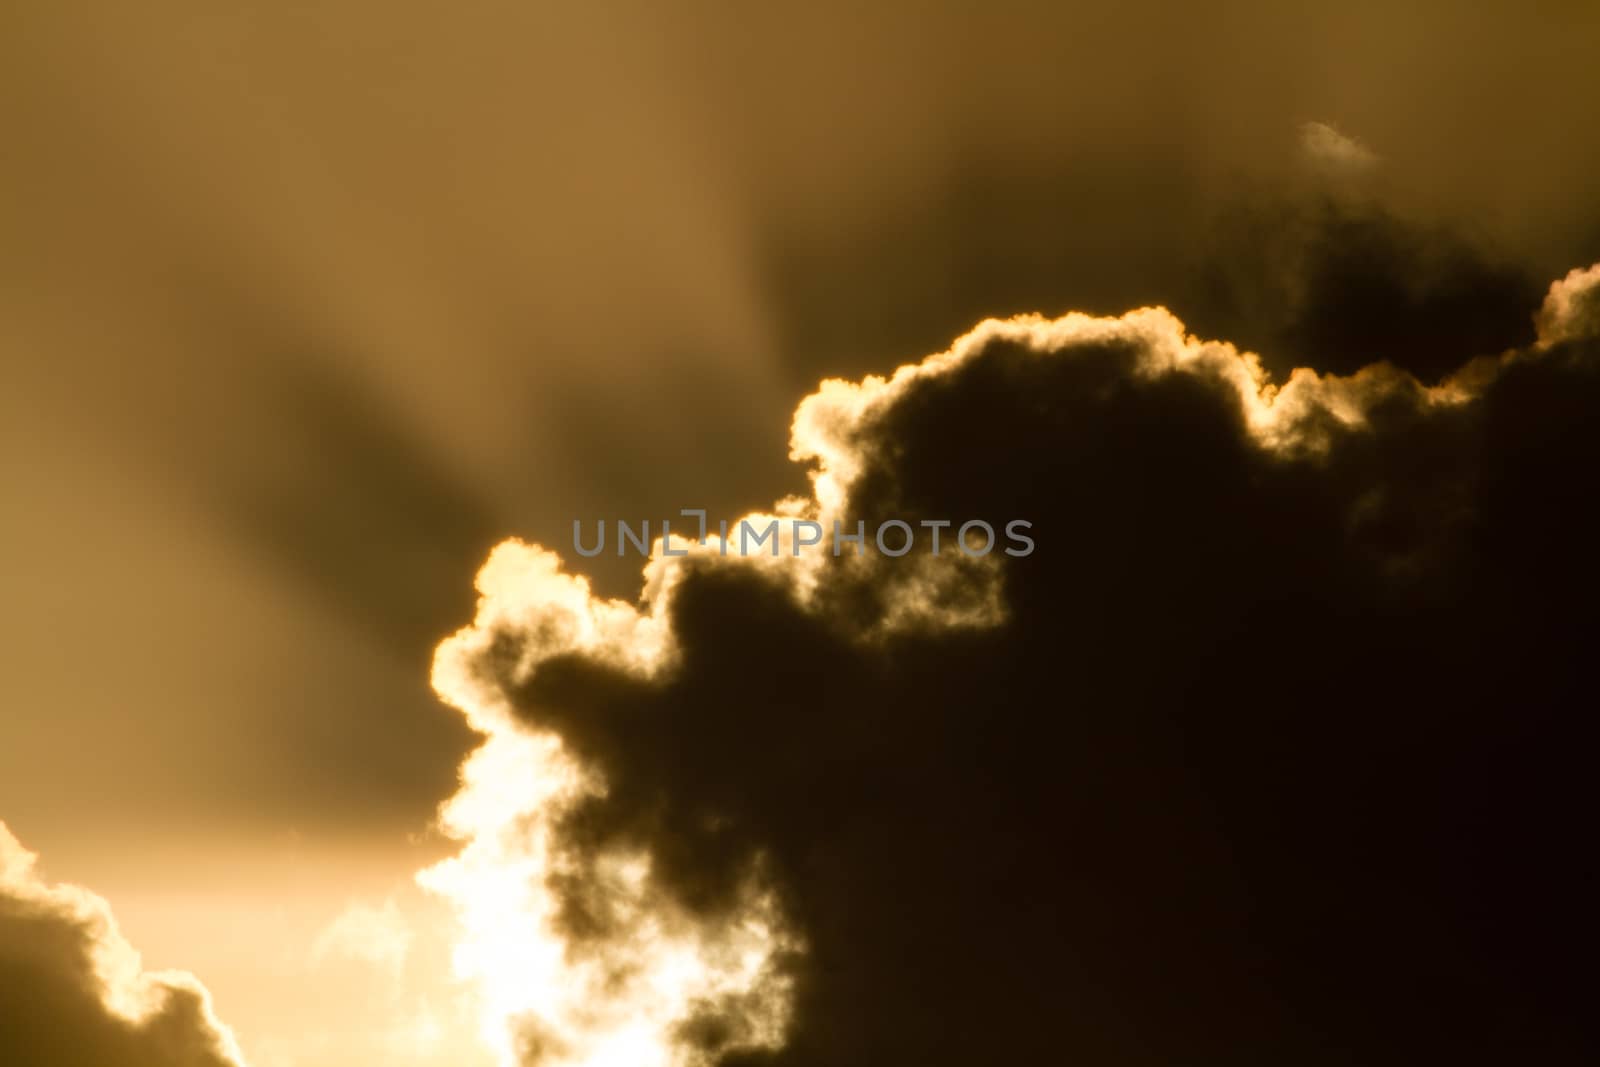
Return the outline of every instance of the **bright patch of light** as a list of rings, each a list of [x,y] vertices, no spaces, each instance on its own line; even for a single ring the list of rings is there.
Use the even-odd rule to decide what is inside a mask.
[[[487,738],[462,767],[461,788],[439,813],[442,829],[465,843],[458,854],[418,874],[419,883],[452,903],[460,929],[454,952],[454,969],[480,992],[483,1035],[507,1067],[696,1067],[709,1053],[679,1038],[680,1029],[708,1007],[730,1028],[727,1042],[712,1053],[735,1047],[777,1047],[785,1037],[791,994],[789,983],[775,968],[776,954],[789,946],[771,897],[751,883],[734,915],[717,924],[686,915],[652,885],[648,854],[562,855],[556,835],[557,821],[575,803],[605,787],[574,760],[555,736],[528,728],[481,686],[472,667],[494,638],[511,629],[523,638],[524,672],[548,656],[577,647],[640,668],[640,649],[661,649],[653,621],[623,604],[593,600],[582,580],[560,573],[551,553],[513,542],[498,548],[478,578],[483,598],[476,623],[443,644],[436,659],[434,684]],[[573,873],[577,864],[608,919],[606,932],[574,945],[559,924],[560,902],[550,876]]]

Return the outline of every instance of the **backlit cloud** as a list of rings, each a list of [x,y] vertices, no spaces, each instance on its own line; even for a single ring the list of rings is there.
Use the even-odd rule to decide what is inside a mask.
[[[1334,172],[1359,173],[1377,165],[1379,158],[1371,149],[1327,123],[1311,121],[1301,125],[1300,138],[1301,148],[1307,157]]]
[[[0,823],[0,1047],[9,1063],[38,1067],[121,1065],[144,1067],[244,1067],[232,1033],[215,1017],[208,992],[191,974],[178,971],[146,971],[136,950],[121,936],[107,902],[82,887],[46,882],[36,870],[35,859]]]
[[[496,549],[478,577],[478,616],[437,650],[433,685],[484,736],[441,820],[464,848],[421,880],[455,904],[462,927],[456,965],[483,990],[485,1027],[509,1064],[563,1066],[1037,1062],[1298,1062],[1333,1047],[1364,1063],[1582,1060],[1585,1027],[1569,981],[1590,957],[1571,925],[1584,910],[1579,814],[1594,797],[1579,772],[1577,694],[1588,688],[1587,649],[1574,628],[1599,593],[1588,491],[1600,447],[1600,365],[1590,316],[1600,270],[1552,286],[1531,346],[1469,360],[1431,384],[1393,365],[1273,378],[1254,354],[1192,336],[1169,310],[988,320],[939,355],[860,382],[826,381],[795,412],[790,455],[811,469],[812,495],[775,504],[773,515],[813,518],[1031,517],[1040,547],[1028,558],[854,554],[721,556],[714,541],[650,559],[639,603],[599,599],[552,551],[512,540]]]

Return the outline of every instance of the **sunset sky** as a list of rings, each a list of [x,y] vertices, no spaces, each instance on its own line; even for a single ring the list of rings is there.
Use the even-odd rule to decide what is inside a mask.
[[[1594,959],[1593,619],[1600,545],[1600,5],[1591,0],[1381,3],[503,3],[19,0],[0,13],[0,967],[0,1064],[28,1067],[804,1067],[1593,1064],[1600,1042],[1582,982]],[[574,552],[572,523],[673,519],[865,521],[866,553],[627,555]],[[875,550],[871,530],[887,520],[1030,521],[1032,554]]]

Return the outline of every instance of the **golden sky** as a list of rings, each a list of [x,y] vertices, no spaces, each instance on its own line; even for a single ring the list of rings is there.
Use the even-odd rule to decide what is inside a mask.
[[[19,2],[0,12],[0,591],[0,817],[15,896],[96,931],[100,906],[47,887],[69,882],[101,897],[147,969],[193,971],[253,1067],[571,1065],[649,1067],[692,997],[745,996],[728,1049],[793,1046],[796,1065],[886,1048],[842,1023],[827,1039],[808,1036],[824,996],[784,953],[830,943],[834,852],[793,830],[744,778],[695,794],[598,726],[571,725],[539,702],[609,713],[582,681],[498,677],[491,637],[511,641],[531,666],[575,656],[624,693],[659,684],[674,649],[700,647],[671,563],[658,559],[646,601],[637,558],[580,560],[568,550],[572,520],[764,513],[793,493],[821,516],[867,500],[857,467],[914,500],[967,506],[930,488],[982,447],[927,444],[921,378],[885,388],[880,409],[818,383],[885,373],[948,349],[988,316],[1108,316],[969,341],[972,353],[1122,347],[1235,407],[1247,460],[1321,448],[1333,473],[1300,501],[1350,497],[1351,566],[1394,583],[1458,559],[1453,474],[1371,473],[1319,418],[1454,457],[1450,411],[1490,440],[1545,397],[1517,369],[1590,342],[1587,277],[1548,287],[1600,258],[1594,175],[1600,166],[1600,7],[1586,0],[1475,4],[1045,3],[714,4]],[[517,792],[568,774],[627,783],[630,772],[682,801],[770,818],[746,844],[774,865],[697,904],[685,871],[723,869],[630,809],[583,851],[557,816],[586,804]],[[529,845],[492,844],[528,818],[638,915],[601,944],[641,952],[640,979],[609,1001],[605,973],[536,962],[561,922],[516,924],[569,898],[529,887]],[[839,624],[862,596],[883,609],[885,633],[994,624],[1038,606],[980,566],[983,608],[962,617],[936,576],[807,579],[838,600],[800,612]],[[546,1049],[506,1043],[505,1019],[553,1005]],[[566,644],[484,611],[591,620]],[[472,883],[429,893],[416,874],[455,855]],[[510,537],[555,551],[594,588],[543,572],[539,548],[490,550]],[[1080,453],[1142,455],[1110,418]],[[998,357],[997,390],[1054,394]],[[1501,371],[1439,383],[1475,357],[1506,360]],[[1223,339],[1260,358],[1185,348],[1187,335]],[[1521,473],[1481,507],[1535,498]],[[1417,376],[1407,383],[1357,371],[1383,359]],[[1186,418],[1169,397],[1128,421]],[[690,734],[743,736],[723,721],[690,719]],[[806,463],[834,464],[838,485],[808,483]],[[1481,573],[1527,577],[1487,549]],[[974,411],[992,394],[952,372]],[[551,735],[572,751],[537,755],[525,746]],[[1288,382],[1295,366],[1352,379]],[[1080,1049],[1114,1055],[1112,1028]],[[528,896],[489,899],[504,877]],[[1157,304],[1177,318],[1118,317]],[[1094,476],[1052,465],[1040,479]],[[725,759],[759,765],[730,741]]]

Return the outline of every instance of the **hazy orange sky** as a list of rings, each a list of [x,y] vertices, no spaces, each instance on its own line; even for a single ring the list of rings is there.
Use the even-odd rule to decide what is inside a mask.
[[[473,577],[494,543],[513,535],[565,549],[572,518],[655,517],[696,505],[733,516],[806,486],[787,454],[792,409],[822,378],[879,372],[939,350],[986,315],[1169,305],[1196,332],[1270,350],[1279,325],[1215,294],[1248,226],[1328,189],[1452,237],[1532,292],[1523,324],[1551,280],[1600,258],[1594,175],[1600,164],[1600,6],[1584,0],[1478,4],[1219,3],[545,4],[23,3],[0,16],[0,473],[1,643],[0,816],[52,876],[102,894],[148,965],[195,971],[256,1067],[490,1063],[448,967],[444,907],[414,887],[413,873],[451,851],[431,820],[452,791],[473,735],[428,687],[433,646],[473,617]],[[603,559],[591,569],[602,592],[635,597],[638,561]],[[1340,161],[1305,139],[1309,122],[1339,131],[1362,155]],[[1484,354],[1532,341],[1487,323]],[[399,928],[404,952],[369,949]]]

